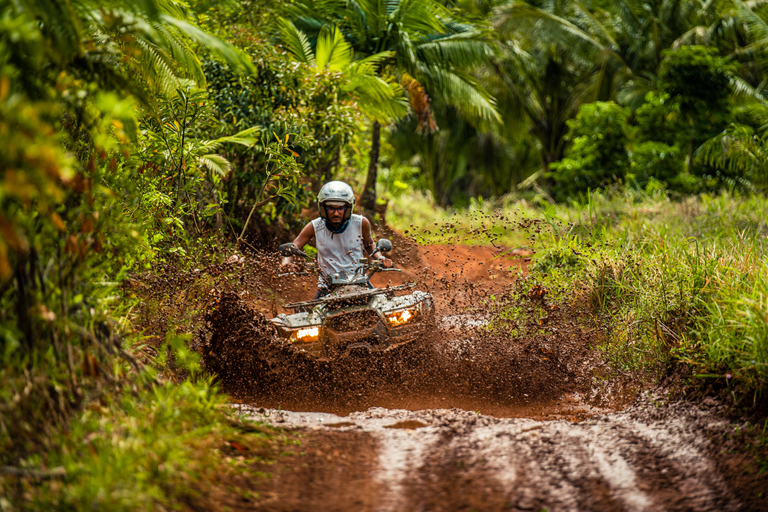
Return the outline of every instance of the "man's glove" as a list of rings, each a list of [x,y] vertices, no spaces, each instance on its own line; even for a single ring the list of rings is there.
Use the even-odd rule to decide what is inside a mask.
[[[299,249],[295,244],[291,242],[292,243],[287,243],[280,245],[279,250],[280,254],[284,257],[301,256],[305,256],[304,252]]]

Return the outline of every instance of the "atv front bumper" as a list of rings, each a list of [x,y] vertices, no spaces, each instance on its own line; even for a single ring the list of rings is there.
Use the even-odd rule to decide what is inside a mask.
[[[410,295],[388,298],[376,296],[367,304],[329,310],[322,306],[317,306],[310,312],[297,313],[293,315],[281,315],[271,320],[282,336],[290,341],[295,348],[320,359],[335,359],[353,355],[362,356],[374,353],[383,353],[412,342],[425,336],[429,328],[432,311],[431,295],[418,291]]]

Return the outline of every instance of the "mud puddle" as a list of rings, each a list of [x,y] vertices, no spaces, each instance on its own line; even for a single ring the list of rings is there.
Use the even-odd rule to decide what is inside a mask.
[[[697,406],[686,403],[663,403],[662,396],[645,396],[623,411],[597,415],[579,422],[561,420],[541,421],[529,418],[499,418],[457,409],[413,411],[373,408],[343,416],[321,413],[301,413],[239,405],[240,414],[306,433],[307,450],[314,449],[316,436],[331,429],[359,446],[363,438],[375,451],[367,456],[373,461],[356,474],[365,475],[367,495],[358,495],[355,502],[336,500],[327,503],[303,502],[304,509],[349,510],[403,511],[504,510],[613,511],[680,510],[713,511],[764,510],[765,499],[740,495],[738,479],[743,477],[727,471],[726,459],[734,457],[725,440],[741,426],[730,424],[713,401]],[[325,453],[345,453],[334,442]],[[303,464],[303,458],[287,464]]]
[[[425,395],[405,394],[401,391],[382,392],[364,397],[347,397],[343,400],[315,397],[310,400],[294,398],[283,393],[259,395],[249,394],[235,394],[231,397],[237,402],[265,410],[302,411],[306,413],[328,413],[340,417],[374,408],[415,411],[435,409],[452,409],[463,410],[498,418],[528,418],[545,421],[562,419],[572,421],[580,421],[597,414],[611,412],[621,408],[626,402],[614,402],[613,407],[601,407],[592,405],[586,401],[586,397],[576,393],[565,394],[556,400],[536,401],[532,403],[507,403],[493,402],[482,397],[459,397],[450,395],[442,396],[438,394]]]

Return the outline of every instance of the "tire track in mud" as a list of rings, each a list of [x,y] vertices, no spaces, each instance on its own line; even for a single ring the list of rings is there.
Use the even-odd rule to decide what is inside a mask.
[[[457,409],[420,411],[392,410],[377,408],[342,416],[270,411],[253,415],[292,428],[329,429],[368,434],[377,440],[379,468],[372,473],[379,490],[377,504],[369,509],[378,511],[463,510],[641,511],[652,510],[687,511],[734,511],[746,510],[717,468],[718,445],[713,441],[734,428],[715,410],[684,403],[670,404],[657,409],[651,399],[643,398],[624,411],[596,416],[578,423],[489,417]],[[422,428],[405,429],[389,428],[399,422],[408,426],[423,424]],[[321,426],[336,421],[341,427]]]

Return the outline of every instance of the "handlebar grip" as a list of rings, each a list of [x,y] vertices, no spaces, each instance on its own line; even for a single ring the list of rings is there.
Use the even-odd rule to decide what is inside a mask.
[[[280,246],[278,251],[283,257],[298,256],[302,256],[306,258],[307,254],[303,251],[298,248],[295,244],[291,243],[285,243]]]

